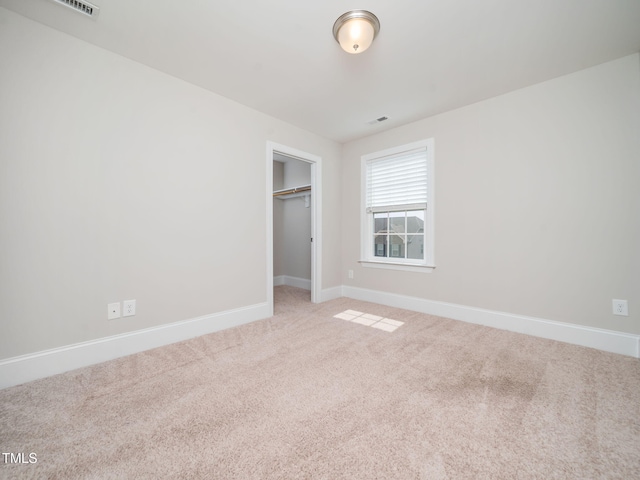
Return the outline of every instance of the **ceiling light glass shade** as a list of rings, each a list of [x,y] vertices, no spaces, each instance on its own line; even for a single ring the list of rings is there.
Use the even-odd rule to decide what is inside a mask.
[[[346,13],[339,17],[334,24],[333,29],[334,38],[338,41],[344,51],[353,54],[361,53],[369,48],[380,29],[380,23],[376,16],[370,12],[363,10],[355,10]]]

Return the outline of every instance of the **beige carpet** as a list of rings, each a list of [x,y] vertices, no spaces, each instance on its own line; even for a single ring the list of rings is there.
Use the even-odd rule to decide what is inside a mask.
[[[309,304],[309,292],[289,287],[276,288],[277,313],[273,318],[80,370],[0,391],[0,447],[3,452],[37,453],[36,464],[0,465],[0,478],[73,478],[296,479],[640,479],[640,362],[636,359],[348,299],[340,299],[317,305]],[[348,309],[405,322],[392,332],[332,317]]]

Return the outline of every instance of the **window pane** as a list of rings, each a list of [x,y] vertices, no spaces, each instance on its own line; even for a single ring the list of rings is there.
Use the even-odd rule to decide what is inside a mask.
[[[390,234],[389,237],[389,257],[398,258],[405,258],[405,245],[406,237],[403,235]]]
[[[387,247],[387,235],[374,235],[374,256],[379,257],[386,257]]]
[[[424,210],[419,210],[415,211],[407,211],[407,233],[424,233],[424,218],[425,214]]]
[[[390,228],[391,232],[400,233],[405,233],[405,220],[406,212],[390,212],[389,215]]]
[[[384,212],[385,213],[374,213],[374,233],[386,233],[388,228],[388,213]]]
[[[413,235],[408,235],[407,252],[407,258],[412,259],[424,260],[424,242],[425,238],[424,234],[415,234]]]

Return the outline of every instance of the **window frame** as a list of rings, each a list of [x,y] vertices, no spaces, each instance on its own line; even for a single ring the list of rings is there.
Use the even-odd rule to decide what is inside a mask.
[[[360,264],[365,267],[422,272],[427,273],[432,272],[435,268],[434,256],[435,252],[434,231],[435,218],[434,185],[434,140],[431,138],[375,152],[361,156],[361,204],[360,213],[361,219],[360,246]],[[388,157],[402,154],[412,150],[426,149],[427,177],[427,200],[426,207],[415,205],[379,207],[367,213],[367,174],[369,162]],[[375,256],[374,237],[374,213],[383,211],[395,212],[404,212],[424,209],[424,260],[406,258],[382,257]],[[405,236],[411,235],[405,231]]]

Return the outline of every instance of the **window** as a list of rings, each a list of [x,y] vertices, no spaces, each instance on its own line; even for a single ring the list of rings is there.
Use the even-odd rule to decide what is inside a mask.
[[[362,161],[362,190],[363,194],[361,263],[366,266],[427,271],[434,269],[433,255],[433,140],[427,140],[363,156]]]

